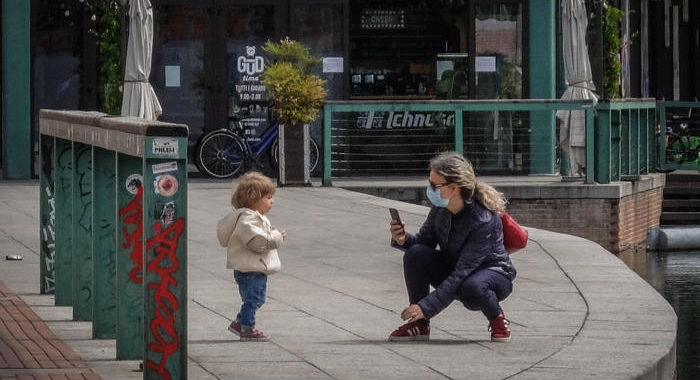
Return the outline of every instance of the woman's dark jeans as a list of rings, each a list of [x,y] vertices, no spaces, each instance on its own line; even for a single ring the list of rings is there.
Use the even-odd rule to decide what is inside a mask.
[[[240,311],[235,319],[241,324],[242,328],[248,330],[255,326],[255,312],[265,303],[266,297],[267,275],[256,272],[246,272],[234,271],[234,278],[238,286],[240,295],[243,302]]]
[[[448,261],[434,249],[424,245],[417,244],[406,250],[403,259],[405,280],[410,304],[415,304],[429,294],[429,286],[437,287],[454,271],[454,265]],[[468,309],[482,312],[489,321],[497,317],[503,311],[498,303],[512,293],[512,281],[502,273],[488,269],[480,269],[473,272],[465,280],[460,288],[456,297]]]

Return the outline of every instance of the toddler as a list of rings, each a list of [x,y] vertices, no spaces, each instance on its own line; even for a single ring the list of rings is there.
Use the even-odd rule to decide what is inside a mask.
[[[279,272],[281,265],[277,251],[286,236],[286,232],[273,229],[269,220],[265,215],[272,208],[275,186],[269,178],[258,172],[250,172],[243,175],[233,193],[231,204],[235,209],[218,222],[217,234],[220,244],[227,248],[227,268],[234,270],[234,279],[238,285],[242,303],[239,313],[227,329],[238,336],[243,341],[264,341],[268,339],[263,332],[255,328],[255,313],[264,303],[266,298],[267,276]]]

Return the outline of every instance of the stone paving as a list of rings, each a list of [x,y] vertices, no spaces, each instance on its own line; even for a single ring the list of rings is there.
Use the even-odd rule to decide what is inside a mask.
[[[272,337],[269,342],[241,342],[225,329],[241,304],[231,272],[225,268],[225,253],[215,238],[215,222],[229,210],[230,182],[190,180],[188,198],[188,377],[194,379],[545,379],[672,379],[675,368],[676,317],[670,305],[651,287],[614,256],[591,241],[531,228],[529,246],[511,256],[518,271],[513,293],[502,305],[512,323],[513,339],[508,343],[490,343],[486,318],[455,303],[432,320],[431,341],[416,343],[387,343],[388,333],[402,323],[398,315],[407,302],[403,280],[401,252],[389,246],[387,207],[397,207],[410,232],[418,229],[428,211],[423,207],[334,188],[278,188],[270,218],[275,226],[287,230],[288,238],[280,252],[283,272],[270,277],[267,302],[258,313],[258,327]],[[91,340],[91,322],[72,322],[71,307],[54,307],[52,295],[39,295],[38,188],[35,182],[0,182],[0,255],[21,254],[23,261],[0,261],[0,280],[79,356],[91,371],[105,379],[140,379],[139,361],[115,361],[115,340]],[[19,370],[17,363],[0,371]]]

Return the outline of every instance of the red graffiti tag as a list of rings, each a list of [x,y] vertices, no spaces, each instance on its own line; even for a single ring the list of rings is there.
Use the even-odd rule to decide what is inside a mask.
[[[177,286],[177,280],[172,276],[179,268],[179,261],[176,255],[176,251],[178,247],[179,238],[185,228],[185,220],[181,217],[164,229],[161,222],[156,222],[153,227],[156,233],[154,237],[148,240],[146,244],[146,252],[150,252],[152,248],[155,257],[149,261],[146,268],[148,272],[158,275],[161,281],[159,283],[153,282],[148,283],[148,288],[155,291],[154,296],[155,304],[154,317],[150,322],[150,326],[155,342],[148,345],[149,351],[161,354],[160,362],[157,363],[149,359],[146,363],[146,367],[155,371],[164,379],[171,379],[170,373],[166,367],[168,358],[177,350],[179,343],[178,333],[175,327],[175,320],[173,315],[179,308],[179,302],[170,289]]]
[[[142,203],[143,195],[143,186],[138,186],[136,195],[131,202],[118,211],[125,225],[131,225],[135,227],[130,234],[126,226],[122,230],[125,241],[121,247],[126,249],[131,248],[130,259],[134,262],[135,266],[129,273],[130,280],[135,283],[143,283],[143,249],[142,245],[143,227],[143,207]]]

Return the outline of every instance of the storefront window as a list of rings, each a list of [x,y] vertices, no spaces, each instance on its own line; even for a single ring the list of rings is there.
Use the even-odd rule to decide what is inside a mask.
[[[206,72],[204,63],[205,45],[205,26],[206,12],[204,8],[184,5],[161,5],[154,8],[154,47],[151,80],[163,108],[162,121],[187,124],[190,129],[191,142],[195,140],[202,134],[204,126],[204,100],[206,89]]]
[[[312,54],[322,58],[322,64],[317,66],[315,73],[326,81],[327,100],[338,100],[343,99],[343,76],[345,63],[344,54],[344,38],[345,34],[343,4],[312,3],[310,4],[297,4],[290,9],[291,28],[294,30],[293,35],[297,36],[298,40],[310,49]]]
[[[520,3],[497,3],[489,2],[485,4],[475,4],[475,11],[475,75],[476,98],[485,99],[513,99],[522,97],[522,16]]]
[[[73,14],[60,2],[45,0],[33,3],[33,28],[32,32],[33,40],[33,63],[32,92],[35,109],[47,108],[58,109],[79,109],[80,103],[81,81],[80,68],[83,30],[82,21],[82,13]]]
[[[434,2],[394,1],[353,1],[351,5],[350,34],[350,66],[351,97],[407,97],[428,99],[433,97],[454,98],[466,95],[467,87],[468,18],[466,1]]]
[[[94,109],[94,91],[92,93],[93,99],[81,99],[81,95],[88,94],[88,89],[84,88],[86,82],[81,69],[87,60],[84,54],[86,28],[84,28],[82,8],[71,4],[55,1],[41,0],[32,2],[32,86],[31,93],[34,112],[32,134],[33,138],[34,159],[38,159],[40,137],[39,118],[39,109]],[[38,174],[39,167],[33,166],[34,175]],[[93,86],[85,86],[91,89],[95,87],[93,82]]]
[[[474,96],[478,99],[517,99],[522,97],[522,5],[518,2],[489,2],[475,3],[474,10],[475,59],[474,64]],[[524,172],[529,166],[529,121],[527,112],[496,111],[492,112],[470,112],[463,117],[466,122],[464,146],[466,154],[481,173],[501,173]]]

